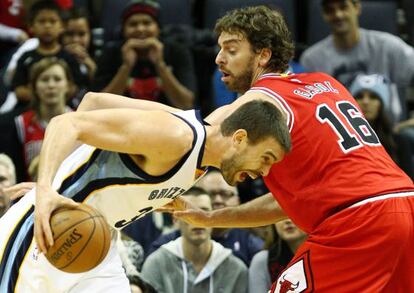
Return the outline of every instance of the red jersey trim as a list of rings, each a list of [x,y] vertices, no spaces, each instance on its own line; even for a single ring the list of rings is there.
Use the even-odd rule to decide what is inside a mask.
[[[292,110],[288,104],[280,95],[269,89],[264,87],[253,87],[247,92],[260,92],[265,94],[274,99],[280,106],[285,113],[286,115],[287,121],[287,125],[289,129],[289,132],[291,132],[293,128],[294,122],[294,115]]]

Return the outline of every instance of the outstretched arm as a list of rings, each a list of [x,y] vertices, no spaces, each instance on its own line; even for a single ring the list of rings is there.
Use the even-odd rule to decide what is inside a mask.
[[[192,207],[190,203],[184,203],[184,199],[180,198],[178,203],[172,203],[166,206],[166,211],[169,208],[175,209],[173,216],[189,223],[195,226],[202,227],[257,227],[272,224],[287,217],[279,205],[273,197],[271,193],[266,194],[236,207],[229,207],[208,212]]]
[[[172,107],[168,106],[164,104],[146,100],[129,98],[124,96],[114,94],[97,92],[88,92],[83,98],[77,110],[78,112],[83,111],[87,111],[103,109],[116,108],[124,108],[156,111],[158,110],[170,112],[176,112],[182,110]]]
[[[51,212],[61,206],[76,206],[74,202],[57,194],[52,188],[52,181],[60,165],[73,149],[78,141],[100,148],[112,151],[138,155],[146,162],[160,162],[160,160],[177,160],[191,147],[192,139],[192,132],[189,126],[179,119],[169,113],[161,111],[145,111],[129,109],[110,109],[85,112],[75,112],[63,114],[52,119],[47,128],[41,151],[36,196],[35,223],[35,237],[38,245],[42,252],[47,252],[47,245],[54,245],[49,223]]]

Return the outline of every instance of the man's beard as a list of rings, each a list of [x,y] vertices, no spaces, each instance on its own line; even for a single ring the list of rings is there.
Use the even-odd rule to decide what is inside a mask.
[[[228,84],[227,87],[230,91],[236,92],[242,94],[248,90],[251,86],[252,81],[253,77],[253,68],[252,70],[254,58],[252,57],[249,61],[245,71],[238,76],[232,84]]]
[[[223,160],[221,164],[221,169],[222,175],[224,179],[228,184],[233,186],[237,184],[237,182],[234,177],[237,172],[241,170],[241,164],[242,166],[241,160],[236,157],[234,154],[231,158]]]

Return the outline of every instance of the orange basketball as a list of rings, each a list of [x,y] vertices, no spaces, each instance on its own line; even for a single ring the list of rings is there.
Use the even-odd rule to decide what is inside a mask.
[[[103,216],[95,209],[82,203],[78,208],[72,209],[62,208],[57,210],[52,214],[50,222],[54,240],[54,245],[48,249],[46,256],[50,263],[60,270],[70,273],[78,273],[85,272],[94,268],[104,259],[108,252],[111,241],[111,236],[109,228]]]

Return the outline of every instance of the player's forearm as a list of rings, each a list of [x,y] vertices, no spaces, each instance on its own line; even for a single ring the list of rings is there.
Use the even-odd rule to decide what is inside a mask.
[[[50,188],[52,185],[53,179],[60,165],[63,161],[73,150],[76,147],[78,135],[76,130],[70,122],[69,120],[64,117],[66,115],[61,115],[52,119],[47,127],[41,150],[38,173],[38,185],[41,189],[43,187]]]
[[[214,227],[257,227],[272,224],[287,217],[272,195],[269,193],[236,207],[232,207],[215,210],[210,213],[209,222],[209,226]]]
[[[160,103],[159,103],[146,100],[134,99],[119,95],[107,93],[89,92],[84,96],[77,110],[78,111],[89,111],[102,109],[121,108],[135,109],[146,110],[160,110],[164,111],[173,112],[179,111],[180,110]]]

